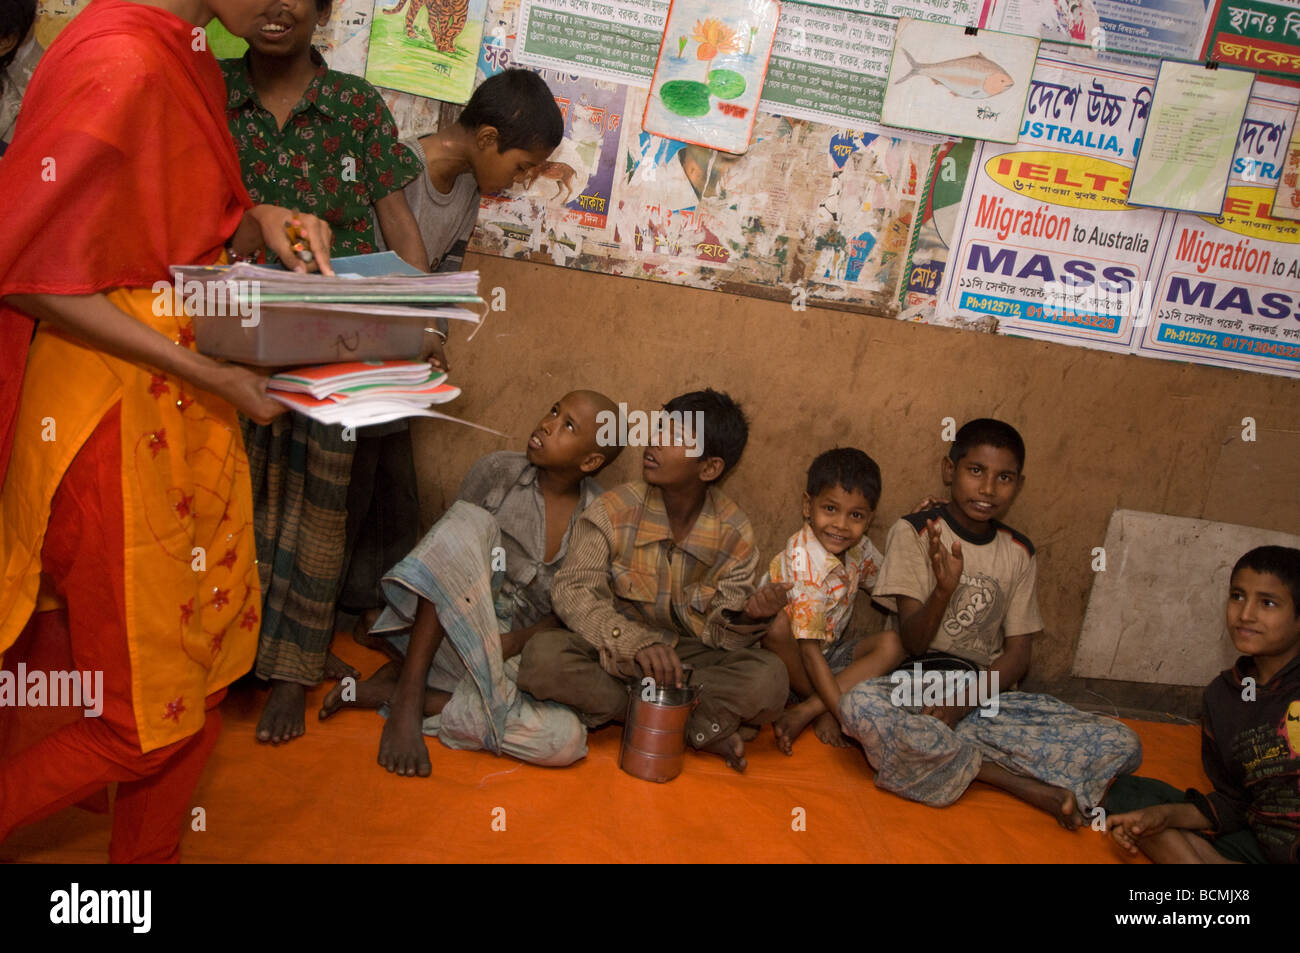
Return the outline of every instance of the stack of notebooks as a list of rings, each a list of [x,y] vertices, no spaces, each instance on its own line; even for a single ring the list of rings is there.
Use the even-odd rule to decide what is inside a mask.
[[[385,361],[335,364],[299,368],[274,374],[268,385],[268,395],[294,410],[322,423],[354,427],[385,422],[409,416],[426,416],[466,423],[427,408],[459,397],[460,389],[446,382],[446,373],[434,371],[426,362]]]
[[[480,314],[466,306],[487,310],[478,293],[478,272],[421,273],[391,252],[332,259],[335,276],[292,272],[278,267],[238,264],[231,266],[173,266],[174,292],[187,313],[193,316],[196,345],[202,353],[221,359],[275,368],[294,367],[271,375],[267,393],[293,410],[323,423],[355,427],[414,416],[436,417],[499,433],[428,409],[456,398],[461,393],[419,356],[428,353],[430,326],[439,317],[480,323]]]
[[[242,264],[230,266],[171,266],[175,292],[194,319],[197,348],[204,354],[226,360],[273,367],[341,361],[411,359],[425,351],[426,327],[440,318],[478,323],[486,306],[478,294],[477,271],[425,274],[409,266],[391,252],[334,259],[335,276],[295,273],[276,267]]]

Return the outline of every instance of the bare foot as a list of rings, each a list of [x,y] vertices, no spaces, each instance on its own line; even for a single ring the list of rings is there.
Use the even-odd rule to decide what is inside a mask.
[[[1062,828],[1075,831],[1086,821],[1078,808],[1074,794],[1063,788],[1050,785],[1036,779],[1015,774],[986,760],[977,775],[978,779],[1000,788],[1052,816]]]
[[[757,738],[759,731],[758,726],[745,724],[739,727],[737,732],[740,736],[742,741],[749,742]]]
[[[279,745],[305,734],[305,709],[306,687],[298,683],[275,679],[257,726],[256,735],[258,742]]]
[[[744,755],[744,743],[739,733],[735,732],[725,738],[722,738],[698,750],[716,754],[723,758],[729,767],[742,774],[748,765]]]
[[[343,708],[376,709],[389,701],[396,686],[400,665],[394,662],[388,662],[367,679],[354,683],[354,698],[344,700],[345,686],[341,684],[334,686],[324,699],[318,714],[319,720],[324,720]]]
[[[807,703],[801,703],[786,710],[774,723],[773,727],[778,747],[785,755],[792,755],[792,746],[794,741],[803,731],[813,719],[813,715]]]
[[[826,711],[817,716],[814,722],[814,732],[817,738],[825,744],[834,747],[846,748],[852,746],[851,742],[846,738],[841,729],[838,719],[830,712]]]
[[[418,709],[411,711],[408,706],[394,704],[382,731],[377,762],[391,773],[409,777],[428,777],[431,773],[431,764],[421,727],[421,720]]]
[[[324,668],[324,678],[336,681],[346,677],[360,678],[360,671],[344,661],[330,651],[327,655]]]
[[[1033,798],[1024,798],[1030,803],[1053,816],[1061,827],[1068,830],[1076,830],[1084,824],[1085,819],[1078,809],[1076,800],[1072,792],[1062,788],[1035,781],[1032,783],[1043,790]]]

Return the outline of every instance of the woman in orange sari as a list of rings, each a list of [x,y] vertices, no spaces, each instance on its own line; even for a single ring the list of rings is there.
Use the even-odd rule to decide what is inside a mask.
[[[284,230],[295,212],[250,203],[224,116],[224,81],[201,28],[216,14],[232,32],[246,34],[267,24],[276,0],[92,0],[51,46],[32,77],[12,144],[0,164],[0,190],[8,204],[0,242],[0,653],[7,651],[27,628],[66,636],[73,670],[104,675],[99,717],[80,717],[0,764],[0,842],[14,829],[118,783],[109,856],[112,861],[175,861],[190,798],[220,728],[217,705],[227,685],[251,667],[257,645],[260,599],[252,529],[251,493],[236,411],[265,423],[283,409],[267,396],[265,376],[198,355],[190,320],[155,283],[168,281],[170,263],[209,263],[262,248],[296,262]],[[300,214],[313,249],[330,248],[328,225]]]

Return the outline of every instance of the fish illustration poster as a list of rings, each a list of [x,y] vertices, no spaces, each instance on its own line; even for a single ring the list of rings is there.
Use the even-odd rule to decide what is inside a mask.
[[[1039,39],[981,30],[970,34],[965,28],[905,18],[899,21],[881,119],[885,125],[1012,144],[1017,139],[1039,44]]]
[[[780,3],[768,0],[672,0],[642,123],[646,133],[735,154],[744,153],[749,145],[780,14]]]
[[[486,0],[395,0],[375,0],[365,78],[374,85],[459,104],[467,102],[473,89],[480,43],[482,39]]]

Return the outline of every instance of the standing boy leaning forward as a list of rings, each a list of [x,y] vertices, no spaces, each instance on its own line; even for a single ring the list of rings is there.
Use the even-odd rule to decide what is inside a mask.
[[[776,740],[783,753],[792,754],[792,743],[811,722],[820,741],[843,748],[850,744],[843,736],[837,717],[841,693],[859,682],[890,673],[905,655],[896,632],[887,630],[863,636],[847,633],[859,589],[872,592],[883,557],[866,535],[883,488],[879,466],[864,452],[854,448],[836,448],[816,456],[809,469],[803,500],[804,525],[772,560],[768,574],[772,581],[793,583],[787,604],[777,614],[763,640],[763,646],[781,657],[787,668],[792,689],[801,699],[773,723]]]
[[[740,407],[727,395],[710,389],[681,395],[664,406],[668,423],[643,454],[642,480],[606,492],[581,516],[551,594],[555,610],[568,628],[538,633],[524,649],[518,686],[538,699],[551,699],[573,707],[588,727],[624,719],[631,687],[648,675],[660,684],[683,685],[684,666],[694,667],[693,683],[702,688],[699,703],[687,722],[687,741],[695,748],[719,755],[737,772],[746,769],[741,725],[763,724],[780,714],[788,689],[787,670],[775,654],[751,646],[783,603],[790,584],[772,583],[755,592],[758,553],[748,518],[715,484],[738,460],[747,440],[748,426]]]
[[[964,666],[979,689],[979,709],[943,694],[944,704],[927,704],[932,693],[895,676],[861,683],[843,696],[839,708],[844,731],[862,742],[880,788],[938,807],[954,803],[974,779],[989,783],[1049,813],[1064,827],[1075,830],[1100,802],[1114,777],[1133,770],[1141,761],[1141,743],[1132,731],[1115,720],[1079,711],[1049,696],[1010,690],[1028,673],[1032,640],[1042,629],[1035,593],[1036,559],[1030,540],[1001,523],[1023,485],[1024,443],[1014,428],[998,420],[976,419],[960,428],[941,470],[952,499],[939,507],[903,517],[891,529],[874,595],[881,603],[894,596],[901,639],[910,656],[902,668],[922,666],[924,686],[947,668]]]
[[[538,765],[567,765],[586,755],[586,730],[571,711],[556,703],[538,703],[517,691],[515,658],[535,632],[559,626],[550,601],[551,582],[564,557],[578,516],[601,492],[592,477],[617,457],[619,446],[598,446],[598,416],[615,408],[607,396],[591,391],[574,391],[553,404],[530,435],[525,452],[497,452],[480,459],[470,469],[452,506],[409,554],[383,578],[388,605],[372,630],[381,648],[394,659],[357,687],[353,699],[338,685],[326,696],[319,716],[324,719],[341,707],[389,708],[380,740],[378,762],[390,772],[405,776],[429,776],[432,768],[422,734],[435,734],[449,747],[507,754]]]
[[[1300,549],[1265,545],[1239,558],[1231,574],[1226,610],[1228,634],[1241,657],[1209,685],[1204,694],[1202,764],[1214,790],[1207,795],[1193,789],[1183,792],[1162,781],[1132,776],[1118,779],[1106,799],[1111,838],[1132,854],[1140,851],[1156,863],[1300,863]]]
[[[458,270],[479,214],[481,195],[501,192],[543,166],[563,139],[564,117],[548,85],[538,74],[526,69],[508,69],[480,83],[454,123],[445,123],[436,133],[402,140],[423,170],[403,191],[415,218],[434,271]]]
[[[501,191],[545,161],[562,140],[564,120],[553,94],[541,78],[528,70],[510,70],[486,80],[477,88],[455,122],[443,124],[437,133],[417,139],[402,139],[403,152],[420,171],[403,189],[427,257],[418,264],[434,272],[458,271],[477,220],[481,195]],[[415,545],[419,513],[412,443],[407,419],[358,429],[348,497],[346,564],[338,604],[337,629],[351,626],[357,641],[371,645],[366,633],[386,602],[378,580]],[[430,357],[432,363],[449,371],[449,362],[441,345],[436,345]],[[437,320],[438,335],[446,342],[448,320]]]

